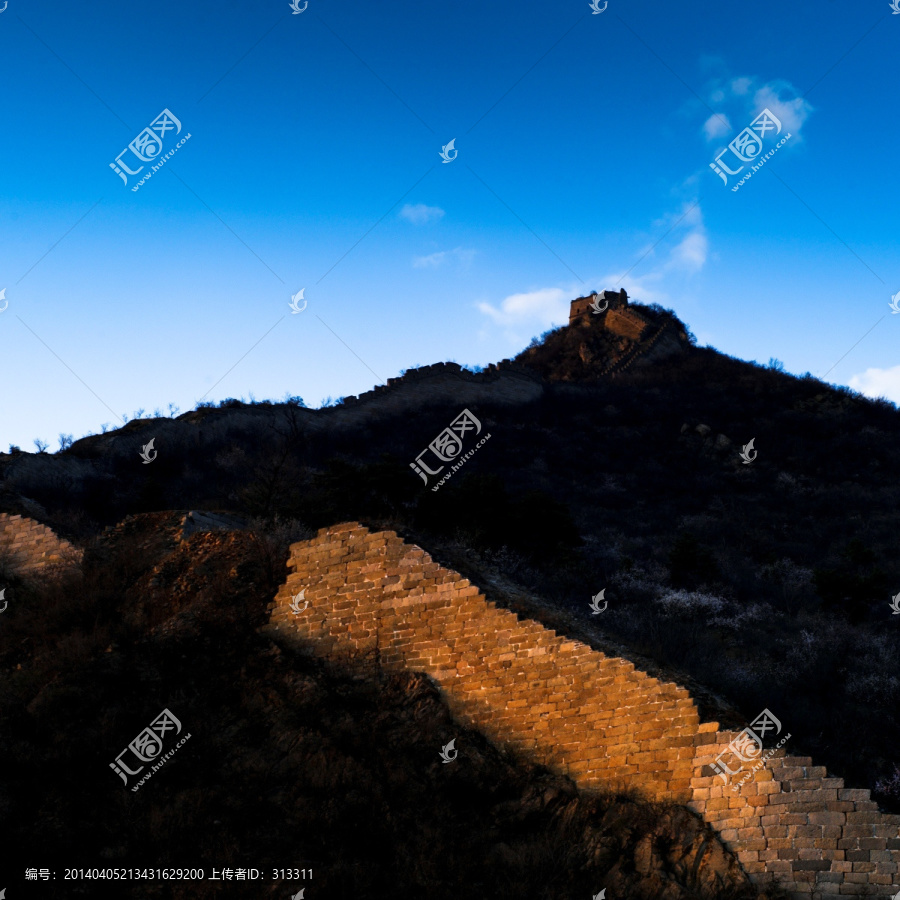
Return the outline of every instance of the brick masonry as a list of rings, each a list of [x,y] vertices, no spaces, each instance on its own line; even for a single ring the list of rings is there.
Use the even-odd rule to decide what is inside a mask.
[[[631,340],[638,341],[649,325],[638,313],[630,309],[612,309],[606,314],[605,327],[610,331],[618,335],[626,337]]]
[[[440,685],[455,716],[495,741],[517,749],[589,789],[636,787],[647,797],[684,803],[712,824],[756,883],[778,882],[798,898],[841,896],[891,898],[897,890],[900,859],[900,816],[880,813],[867,790],[850,790],[807,757],[788,757],[783,749],[768,751],[756,762],[727,784],[708,767],[739,733],[719,731],[718,722],[701,723],[695,703],[686,690],[649,676],[624,659],[611,657],[490,603],[469,580],[436,564],[422,548],[404,543],[394,532],[371,532],[354,522],[321,530],[316,538],[292,545],[287,579],[275,598],[265,633],[327,660],[361,669],[408,669],[428,673]],[[291,599],[303,590],[299,615],[291,611]]]
[[[603,310],[624,309],[628,304],[627,292],[623,289],[619,292],[606,290],[583,297],[576,298],[570,304],[569,326],[582,322],[586,324],[591,324],[594,316],[602,314],[596,313],[593,305],[595,301]]]
[[[72,564],[80,564],[83,552],[67,541],[58,537],[51,529],[34,520],[22,516],[2,513],[0,517],[0,554],[9,561],[13,571],[20,574],[32,574],[46,570],[51,567]]]

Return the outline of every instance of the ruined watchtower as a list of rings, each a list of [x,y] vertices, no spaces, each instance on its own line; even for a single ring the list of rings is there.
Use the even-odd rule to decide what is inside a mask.
[[[606,290],[576,299],[571,302],[569,324],[574,324],[578,321],[591,321],[593,317],[614,309],[625,309],[628,305],[627,292],[623,289],[619,292]]]
[[[617,292],[606,290],[573,300],[570,309],[569,325],[589,325],[596,320],[605,329],[620,337],[638,342],[649,326],[647,320],[635,309],[628,306],[627,292],[623,289]]]

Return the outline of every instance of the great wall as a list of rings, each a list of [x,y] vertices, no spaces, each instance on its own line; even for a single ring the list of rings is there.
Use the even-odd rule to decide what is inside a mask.
[[[82,551],[69,542],[59,537],[48,527],[32,519],[18,515],[0,514],[0,558],[14,573],[27,575],[47,571],[52,568],[79,564],[82,557]]]
[[[295,416],[299,427],[312,433],[352,429],[386,418],[414,412],[432,404],[469,404],[520,405],[540,399],[546,389],[541,377],[527,367],[504,360],[478,373],[471,372],[454,363],[440,363],[410,370],[403,375],[356,397],[346,397],[340,405],[318,409],[277,405],[247,405],[236,408],[198,409],[174,419],[164,418],[133,420],[117,431],[83,438],[65,453],[0,453],[0,482],[15,493],[27,495],[31,484],[55,478],[74,484],[105,469],[111,458],[138,456],[143,445],[154,437],[157,451],[202,447],[205,443],[239,433],[256,434],[264,427],[284,428],[286,414]]]
[[[260,427],[284,427],[285,405],[241,404],[235,407],[197,409],[176,418],[135,419],[113,432],[81,438],[65,453],[0,453],[0,482],[13,491],[27,495],[30,484],[54,478],[73,483],[104,470],[109,458],[135,456],[151,438],[155,439],[155,450],[196,448],[227,435],[244,432],[258,434]],[[344,397],[338,405],[316,409],[297,406],[288,408],[301,428],[311,433],[352,429],[391,417],[412,413],[428,406],[453,403],[461,408],[471,404],[520,405],[540,400],[549,387],[537,372],[525,365],[505,359],[476,373],[450,361],[407,370],[402,375],[357,396]],[[641,361],[650,361],[664,344],[668,353],[679,342],[676,325],[668,320],[653,328],[634,307],[629,306],[626,291],[616,292],[606,291],[571,301],[569,326],[603,328],[621,339],[623,352],[598,368],[598,376],[616,377]],[[598,298],[606,298],[610,305],[602,315],[595,316],[590,305]]]
[[[785,749],[768,750],[727,775],[713,768],[736,761],[729,748],[743,733],[719,730],[718,722],[702,722],[688,691],[644,674],[624,659],[609,656],[487,601],[479,589],[457,573],[439,566],[422,548],[404,543],[394,532],[371,532],[354,522],[320,530],[316,538],[292,545],[287,580],[277,595],[264,633],[299,650],[360,671],[406,669],[427,673],[441,688],[454,715],[498,743],[520,751],[588,789],[634,787],[649,797],[684,803],[711,824],[757,884],[779,883],[796,898],[843,896],[892,898],[900,864],[900,816],[880,812],[867,790],[848,789],[808,757],[788,756]],[[302,591],[305,606],[296,614],[290,603]],[[464,765],[465,747],[457,747]]]
[[[321,530],[315,538],[291,545],[288,576],[273,602],[264,634],[301,652],[361,671],[404,669],[427,673],[440,687],[457,720],[569,777],[584,789],[635,788],[649,798],[683,803],[712,825],[755,883],[779,883],[796,898],[839,896],[893,898],[900,880],[900,816],[880,812],[867,790],[848,789],[808,757],[787,756],[790,745],[759,753],[742,732],[720,730],[717,722],[703,722],[689,691],[640,671],[628,660],[600,652],[486,600],[477,587],[392,532],[371,532],[353,521]],[[506,360],[477,374],[450,362],[413,370],[379,388],[320,411],[293,407],[302,425],[312,430],[353,427],[371,418],[395,415],[435,403],[523,404],[542,397],[547,385],[531,370]],[[623,291],[589,295],[571,303],[570,327],[603,327],[621,339],[622,352],[600,371],[606,376],[623,372],[676,330],[669,320],[655,328],[628,304]],[[8,570],[31,577],[80,560],[82,552],[34,519],[0,513],[0,552]],[[269,407],[219,408],[214,421],[202,409],[173,420],[152,420],[103,437],[105,453],[135,452],[150,433],[189,443],[278,414]],[[97,461],[68,455],[20,454],[5,462],[7,486],[15,486],[17,472],[38,475],[57,464],[70,478]],[[197,531],[243,526],[239,519],[190,511],[177,526],[179,541]],[[290,604],[301,591],[307,604],[297,613]],[[460,763],[465,764],[465,747],[459,746]]]
[[[269,623],[260,630],[275,641],[363,674],[379,669],[425,672],[440,686],[454,717],[492,740],[572,778],[582,789],[635,789],[648,798],[683,803],[710,824],[756,884],[774,882],[790,890],[792,898],[823,898],[831,895],[891,898],[900,875],[900,816],[880,812],[867,790],[848,789],[808,757],[788,756],[784,747],[759,753],[740,731],[721,731],[717,722],[702,722],[689,691],[645,674],[625,659],[610,656],[487,601],[479,589],[457,573],[438,565],[422,548],[406,543],[393,532],[373,532],[353,521],[320,530],[316,538],[291,545],[287,579],[270,605]],[[0,514],[0,545],[19,574],[33,576],[81,561],[81,551],[32,518]],[[193,511],[179,518],[179,540],[195,532],[242,526],[241,519]],[[301,592],[305,603],[298,614],[291,605]],[[464,765],[465,748],[457,747]]]

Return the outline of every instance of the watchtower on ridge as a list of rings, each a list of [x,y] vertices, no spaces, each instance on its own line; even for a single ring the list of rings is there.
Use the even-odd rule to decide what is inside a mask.
[[[626,292],[623,288],[621,291],[612,291],[606,290],[583,297],[571,301],[569,323],[571,325],[580,320],[591,321],[591,317],[612,310],[625,309],[628,305],[628,297]]]

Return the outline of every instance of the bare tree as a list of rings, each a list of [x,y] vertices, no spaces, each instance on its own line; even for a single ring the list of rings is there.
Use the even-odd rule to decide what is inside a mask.
[[[302,407],[288,403],[280,409],[276,420],[269,425],[269,430],[275,437],[267,446],[265,457],[252,467],[252,479],[249,489],[257,514],[263,517],[271,516],[276,510],[276,501],[279,496],[288,492],[291,484],[295,482],[297,458],[307,440],[303,427],[303,416],[300,411]]]

